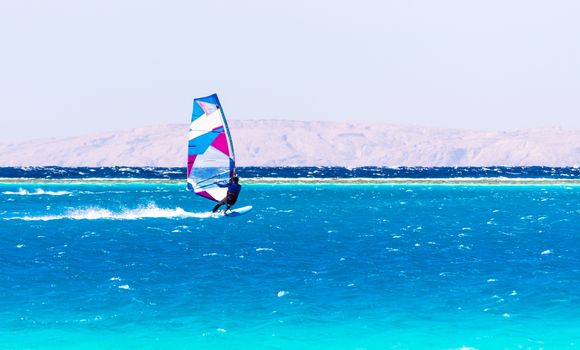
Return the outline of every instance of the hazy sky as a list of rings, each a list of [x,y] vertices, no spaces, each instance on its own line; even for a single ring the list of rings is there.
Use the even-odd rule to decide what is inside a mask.
[[[366,120],[443,127],[507,130],[536,127],[580,128],[580,0],[536,1],[532,0],[342,1],[331,0],[255,1],[65,1],[0,1],[0,142],[42,136],[62,136],[164,123],[186,123],[190,119],[192,98],[217,92],[230,119]]]

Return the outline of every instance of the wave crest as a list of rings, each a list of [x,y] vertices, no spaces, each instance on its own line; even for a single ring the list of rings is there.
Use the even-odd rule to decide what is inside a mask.
[[[25,189],[21,188],[17,191],[8,191],[2,192],[3,194],[10,195],[22,195],[26,196],[33,195],[51,195],[58,196],[67,195],[71,195],[72,193],[68,191],[46,191],[42,189],[36,189],[36,191],[35,192],[31,192]]]
[[[159,208],[154,204],[150,204],[145,207],[141,207],[133,209],[125,209],[118,211],[114,211],[102,208],[84,208],[71,210],[64,214],[60,215],[32,216],[5,218],[5,220],[47,221],[68,219],[77,220],[134,220],[148,218],[208,218],[212,217],[212,213],[208,212],[188,212],[179,207],[173,208]]]

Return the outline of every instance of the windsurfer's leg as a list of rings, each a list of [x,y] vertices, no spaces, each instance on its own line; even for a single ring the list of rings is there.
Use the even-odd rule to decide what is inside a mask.
[[[217,203],[212,210],[212,212],[216,212],[219,208],[220,207],[224,204],[226,203],[226,199],[224,197],[224,199]]]
[[[237,199],[235,198],[232,200],[231,198],[230,200],[226,202],[227,206],[227,208],[223,211],[225,212],[232,209],[230,208],[236,203]]]

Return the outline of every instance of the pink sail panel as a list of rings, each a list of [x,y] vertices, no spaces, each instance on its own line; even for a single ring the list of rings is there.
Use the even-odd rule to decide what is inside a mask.
[[[211,146],[212,146],[223,153],[227,156],[229,157],[230,155],[228,144],[228,142],[224,131],[222,131],[211,144]]]
[[[191,169],[192,169],[194,163],[197,156],[198,155],[188,155],[187,175],[187,177],[189,177],[191,173]]]
[[[212,196],[206,191],[197,191],[196,194],[206,198],[215,201],[219,201],[216,199]]]

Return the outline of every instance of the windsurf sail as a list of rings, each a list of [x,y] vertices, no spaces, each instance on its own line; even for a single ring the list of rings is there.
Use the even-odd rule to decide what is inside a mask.
[[[193,110],[189,133],[187,169],[187,189],[205,198],[215,201],[221,201],[227,194],[227,187],[218,187],[218,184],[226,184],[235,173],[235,155],[229,130],[222,107],[216,94],[205,97],[193,99]]]

